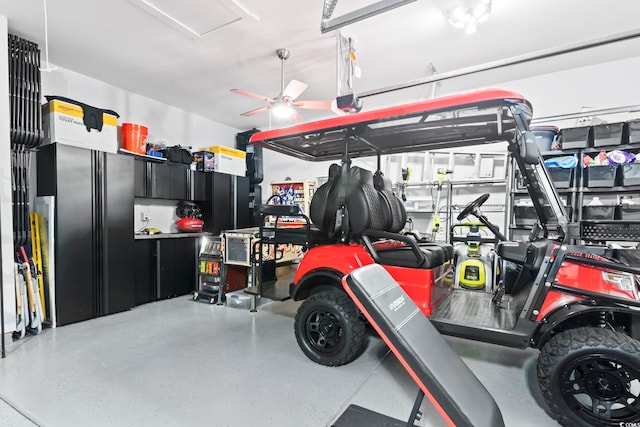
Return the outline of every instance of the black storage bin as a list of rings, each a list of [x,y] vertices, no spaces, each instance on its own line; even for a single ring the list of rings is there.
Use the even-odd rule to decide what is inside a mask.
[[[573,184],[574,168],[547,167],[550,177],[554,184],[556,188],[570,188]]]
[[[631,204],[623,203],[617,207],[618,209],[618,219],[623,220],[640,220],[640,204]]]
[[[627,142],[630,144],[636,144],[640,143],[640,119],[636,120],[633,120],[626,123],[626,130]]]
[[[630,164],[621,165],[620,168],[622,171],[621,176],[622,174],[622,186],[631,186],[640,185],[640,163],[632,163]]]
[[[607,206],[604,205],[600,206],[582,206],[582,219],[589,220],[611,220],[615,219],[616,211],[616,206]]]
[[[615,185],[616,181],[616,176],[617,166],[605,165],[600,166],[589,166],[584,169],[584,178],[586,187],[611,187]]]
[[[535,224],[539,221],[533,206],[517,206],[517,205],[513,207],[514,211],[514,218],[516,226],[530,226]]]
[[[604,124],[593,126],[593,146],[597,147],[619,145],[623,143],[623,135],[624,123],[612,123],[610,124]]]
[[[591,127],[578,127],[574,128],[568,128],[560,130],[560,135],[562,143],[562,149],[567,149],[584,148],[592,146],[593,140],[593,135]]]
[[[551,147],[558,136],[559,132],[558,128],[554,126],[540,126],[536,127],[531,127],[531,132],[534,134],[536,143],[537,143],[538,147],[541,152],[551,151]]]

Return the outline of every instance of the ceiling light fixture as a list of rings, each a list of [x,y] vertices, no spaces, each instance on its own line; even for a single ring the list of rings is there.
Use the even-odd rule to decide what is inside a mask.
[[[491,13],[492,0],[466,0],[465,2],[458,6],[447,12],[447,17],[450,23],[457,28],[464,29],[467,34],[471,34],[476,32],[478,24],[486,21]]]
[[[274,104],[271,108],[272,114],[277,118],[281,119],[285,119],[290,118],[293,114],[293,110],[292,106],[288,103],[280,101]]]

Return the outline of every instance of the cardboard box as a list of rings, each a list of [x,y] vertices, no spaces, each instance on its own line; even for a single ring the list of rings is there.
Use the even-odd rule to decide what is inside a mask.
[[[42,106],[44,135],[44,144],[50,144],[55,142],[78,147],[114,153],[118,151],[117,130],[117,115],[108,113],[104,110],[94,108],[78,102],[57,100],[52,100]],[[88,113],[85,118],[85,109]],[[102,115],[100,124],[100,112]]]
[[[207,151],[213,153],[214,157],[214,161],[213,170],[216,172],[240,176],[246,176],[246,152],[236,149],[224,146],[212,146],[210,147],[200,149],[200,151]]]

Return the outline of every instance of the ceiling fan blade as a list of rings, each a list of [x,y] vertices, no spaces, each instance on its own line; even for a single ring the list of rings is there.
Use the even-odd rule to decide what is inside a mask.
[[[308,109],[323,110],[332,110],[332,101],[294,101],[294,106],[298,108]]]
[[[247,91],[239,89],[231,89],[230,91],[237,94],[253,98],[262,100],[269,103],[274,102],[274,99],[261,95],[257,94]]]
[[[282,98],[287,98],[291,100],[294,100],[304,92],[308,86],[307,84],[294,79],[290,81],[286,88],[284,90],[282,94]]]
[[[303,118],[301,114],[297,111],[294,109],[292,117],[292,121],[295,122],[299,122],[303,120]]]
[[[256,109],[240,114],[243,116],[247,117],[255,115],[260,113],[265,112],[269,110],[270,106],[266,106]]]

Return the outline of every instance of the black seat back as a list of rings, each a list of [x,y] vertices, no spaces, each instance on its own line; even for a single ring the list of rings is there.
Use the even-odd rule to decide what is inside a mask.
[[[486,389],[404,291],[380,264],[372,264],[355,270],[343,279],[343,287],[376,330],[417,384],[433,404],[448,425],[455,425],[459,427],[494,427],[505,426],[501,413],[495,401]]]
[[[383,176],[382,172],[378,171],[374,175],[374,186],[378,192],[379,192],[391,213],[389,223],[387,226],[385,231],[396,233],[400,232],[405,226],[407,219],[407,214],[404,205],[401,200],[397,198],[392,189],[392,183],[390,179]]]
[[[368,229],[379,231],[387,231],[387,228],[391,222],[391,212],[388,205],[374,186],[373,175],[370,171],[354,166],[350,168],[346,195],[347,193],[346,203],[349,219],[349,225],[350,233],[355,237],[361,236],[362,232]]]
[[[328,181],[320,186],[315,192],[310,205],[310,218],[315,226],[323,233],[332,236],[335,232],[336,214],[338,209],[337,200],[338,187],[340,184],[340,166],[337,164],[332,164],[329,168]]]
[[[497,253],[501,258],[519,265],[517,278],[514,282],[508,281],[505,284],[505,290],[507,294],[515,295],[522,294],[526,297],[537,275],[551,244],[549,240],[541,240],[532,242],[499,242],[497,249]]]

